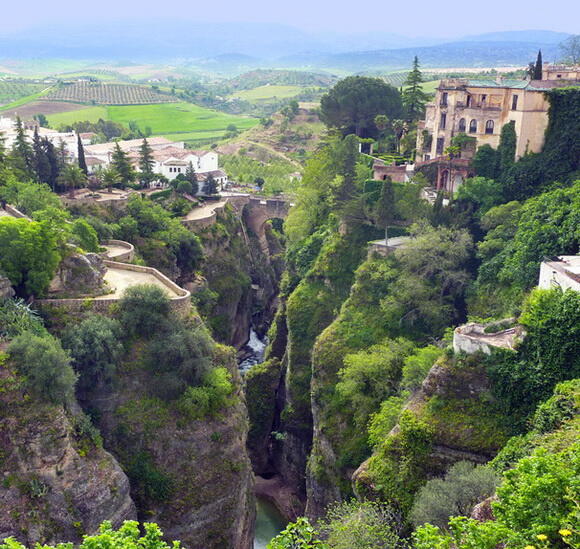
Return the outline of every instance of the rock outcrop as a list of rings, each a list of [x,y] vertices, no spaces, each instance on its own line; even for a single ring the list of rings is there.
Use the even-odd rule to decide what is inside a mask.
[[[130,496],[128,479],[114,458],[95,441],[89,438],[81,426],[87,419],[79,411],[76,416],[66,411],[60,406],[52,406],[25,395],[19,387],[19,378],[3,366],[0,370],[0,385],[6,389],[0,399],[0,475],[2,479],[0,486],[0,539],[12,536],[30,546],[35,543],[80,542],[82,535],[96,533],[102,521],[111,520],[117,527],[124,520],[133,520],[137,518],[136,508]]]
[[[89,295],[98,295],[103,293],[106,289],[106,283],[104,279],[104,275],[107,269],[103,262],[103,260],[98,254],[90,253],[85,254],[74,254],[65,258],[61,263],[57,272],[49,287],[49,292],[63,294],[70,297]]]
[[[12,287],[10,280],[4,276],[0,272],[0,299],[14,297],[15,293]]]
[[[157,522],[169,539],[180,539],[185,547],[211,549],[225,548],[248,549],[252,548],[255,513],[253,474],[246,449],[247,425],[247,413],[233,349],[218,347],[214,361],[229,368],[237,391],[231,405],[213,416],[191,419],[179,412],[177,401],[165,401],[152,396],[155,386],[159,382],[155,375],[140,366],[139,345],[135,345],[133,358],[119,368],[113,384],[83,396],[83,405],[97,411],[100,418],[99,426],[107,448],[115,455],[130,478],[133,494],[141,519]]]

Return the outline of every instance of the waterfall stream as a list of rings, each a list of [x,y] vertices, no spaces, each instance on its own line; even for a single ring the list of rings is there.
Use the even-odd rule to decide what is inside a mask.
[[[257,506],[257,513],[254,538],[254,549],[266,549],[268,543],[286,527],[287,523],[274,505],[265,499],[258,497],[256,502]],[[260,338],[254,329],[251,327],[249,339],[243,350],[244,354],[242,359],[239,363],[239,370],[242,375],[248,372],[255,365],[263,362],[266,347],[268,343],[267,337]]]

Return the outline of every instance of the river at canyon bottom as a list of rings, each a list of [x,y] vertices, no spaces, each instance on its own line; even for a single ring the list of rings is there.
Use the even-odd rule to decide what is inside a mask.
[[[254,549],[266,549],[268,543],[286,527],[287,522],[275,506],[269,501],[260,497],[256,497],[257,512],[254,541]],[[265,350],[268,342],[266,337],[260,338],[253,328],[251,329],[249,340],[244,349],[243,359],[239,363],[239,368],[242,375],[246,374],[253,366],[263,362]]]

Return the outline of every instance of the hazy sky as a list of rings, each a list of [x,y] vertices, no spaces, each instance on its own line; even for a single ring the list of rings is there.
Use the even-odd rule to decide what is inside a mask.
[[[4,29],[18,29],[55,22],[66,23],[81,19],[84,23],[137,17],[151,18],[164,17],[202,21],[243,21],[284,23],[311,31],[361,32],[367,30],[391,32],[411,36],[454,37],[503,30],[541,29],[576,33],[580,33],[580,0],[552,0],[548,2],[536,0],[488,0],[477,2],[465,0],[361,0],[202,0],[99,0],[95,3],[76,0],[9,0],[2,3],[1,16]]]

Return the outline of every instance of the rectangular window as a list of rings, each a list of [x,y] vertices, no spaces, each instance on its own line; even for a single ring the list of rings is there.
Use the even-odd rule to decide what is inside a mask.
[[[437,138],[436,153],[439,155],[443,153],[444,145],[444,137],[439,137],[441,138]]]
[[[448,102],[448,94],[447,92],[443,92],[441,98],[440,106],[447,106]]]
[[[441,113],[440,122],[440,129],[445,129],[446,125],[446,113]]]
[[[518,95],[513,95],[512,98],[512,110],[516,110],[517,109],[518,99]]]

